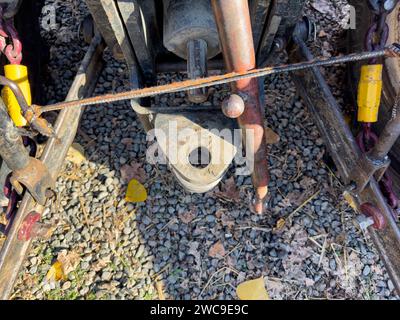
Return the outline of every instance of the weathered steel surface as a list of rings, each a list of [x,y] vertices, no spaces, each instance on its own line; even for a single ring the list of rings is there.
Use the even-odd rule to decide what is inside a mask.
[[[305,6],[306,0],[274,0],[265,26],[265,31],[260,42],[257,54],[257,58],[258,66],[264,66],[269,56],[274,40],[278,37],[286,38],[291,37],[289,33],[294,26],[301,20],[303,8]]]
[[[123,22],[121,21],[118,8],[114,0],[85,0],[86,3],[94,19],[96,26],[116,59],[125,59],[129,67],[136,67],[137,62],[133,48]]]
[[[3,101],[1,99],[0,104],[0,156],[7,165],[12,170],[22,169],[26,167],[29,161],[29,155],[28,151],[24,147],[22,139],[17,129],[10,118]]]
[[[139,65],[145,80],[150,83],[155,80],[155,57],[152,42],[153,44],[153,39],[149,31],[143,23],[147,17],[143,14],[142,7],[142,1],[136,0],[127,1],[125,0],[117,0],[116,2],[118,6],[121,17],[126,27],[126,31],[129,37]]]
[[[399,113],[390,120],[388,122],[384,128],[379,138],[378,142],[375,146],[371,151],[369,155],[372,159],[381,159],[386,157],[398,139],[400,135],[400,115]]]
[[[257,52],[260,44],[261,38],[263,34],[265,25],[267,20],[270,7],[273,0],[250,0],[249,3],[250,10],[252,22],[253,38],[254,42],[254,46]]]

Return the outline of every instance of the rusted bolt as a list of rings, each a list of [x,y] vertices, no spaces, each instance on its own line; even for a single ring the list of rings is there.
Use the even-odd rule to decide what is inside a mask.
[[[23,241],[27,241],[31,240],[34,235],[34,231],[36,223],[40,221],[41,216],[38,212],[32,212],[27,215],[27,216],[22,223],[18,233],[18,240]]]
[[[365,203],[360,206],[360,210],[362,214],[373,219],[374,223],[372,226],[376,229],[378,230],[382,230],[386,228],[387,224],[386,218],[384,216],[380,210],[370,203]]]
[[[229,98],[225,99],[222,104],[222,110],[225,116],[229,118],[235,119],[241,116],[243,113],[245,109],[245,105],[244,101],[242,97],[236,94],[232,94]]]

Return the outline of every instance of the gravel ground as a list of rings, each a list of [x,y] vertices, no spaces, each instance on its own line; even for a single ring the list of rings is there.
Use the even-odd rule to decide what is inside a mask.
[[[45,220],[56,225],[49,240],[35,241],[22,270],[13,295],[17,299],[236,299],[235,287],[241,282],[263,276],[272,299],[398,299],[379,258],[367,235],[356,227],[353,213],[341,196],[340,183],[323,160],[325,148],[311,117],[297,96],[289,76],[279,75],[265,80],[267,102],[266,112],[269,126],[280,135],[280,143],[271,147],[270,166],[271,178],[268,214],[262,217],[251,214],[246,205],[252,191],[250,177],[234,177],[231,168],[224,182],[233,176],[240,193],[241,202],[230,202],[212,192],[202,195],[187,194],[176,182],[166,166],[156,166],[146,163],[146,136],[132,110],[124,103],[86,109],[76,141],[84,148],[87,158],[79,167],[69,162],[57,182],[57,199],[46,210]],[[87,12],[83,1],[58,1],[57,18],[62,30],[42,32],[51,49],[51,61],[46,88],[49,102],[63,100],[86,47],[77,37],[77,25]],[[318,21],[319,30],[315,50],[324,55],[337,54],[343,30],[328,14],[322,14],[309,5],[307,14]],[[138,205],[124,203],[126,183],[121,175],[121,167],[130,163],[139,168],[150,197],[146,203]],[[96,94],[128,89],[129,83],[125,65],[113,60],[107,51],[104,57],[107,63],[96,90]],[[45,277],[57,257],[64,257],[72,266],[66,279],[54,283],[45,281]],[[184,93],[154,99],[154,104],[177,105],[187,102]],[[344,68],[327,69],[330,84],[344,83]],[[160,75],[160,82],[180,79],[179,74]],[[284,228],[275,228],[280,217],[286,220]],[[216,92],[210,102],[220,102],[221,92]],[[343,17],[341,0],[335,13]],[[335,86],[334,91],[339,98],[342,94],[342,88]]]

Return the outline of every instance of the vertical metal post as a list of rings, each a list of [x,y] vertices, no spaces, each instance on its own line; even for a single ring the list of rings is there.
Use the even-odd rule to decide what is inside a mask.
[[[264,202],[268,192],[269,175],[268,171],[267,148],[265,139],[264,114],[261,102],[259,88],[258,79],[247,79],[236,82],[233,86],[233,90],[245,97],[245,110],[242,115],[238,118],[239,123],[244,132],[244,137],[248,153],[247,158],[254,163],[254,169],[252,175],[253,184],[255,189],[255,199],[252,207],[253,211],[259,214],[263,213]],[[213,11],[215,16],[226,66],[229,72],[242,72],[256,68],[255,50],[254,47],[248,1],[246,0],[212,0]]]
[[[187,63],[188,78],[195,79],[207,77],[207,42],[201,39],[196,39],[188,42],[187,47],[188,57]],[[208,97],[207,88],[203,88],[199,89],[191,90],[188,93],[188,98],[190,102],[197,103],[202,103],[206,101]]]

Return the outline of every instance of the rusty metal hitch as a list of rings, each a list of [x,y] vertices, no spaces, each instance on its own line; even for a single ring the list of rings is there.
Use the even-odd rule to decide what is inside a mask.
[[[0,101],[0,130],[2,133],[0,136],[0,155],[7,166],[12,172],[10,180],[13,186],[19,194],[23,193],[25,187],[36,201],[41,205],[45,204],[48,194],[48,190],[54,187],[54,181],[50,175],[45,165],[40,161],[30,156],[17,129],[10,118],[7,112],[3,101]]]
[[[11,183],[18,193],[22,195],[25,186],[34,199],[41,205],[45,205],[47,198],[52,195],[52,189],[55,183],[48,170],[44,164],[40,160],[30,157],[25,167],[20,169],[14,170],[10,179]]]
[[[19,205],[17,213],[8,231],[6,239],[0,251],[0,300],[9,298],[20,269],[31,243],[32,238],[36,236],[43,236],[46,232],[46,226],[42,224],[38,221],[39,215],[43,213],[44,207],[37,204],[29,193],[25,193],[22,200]],[[57,138],[53,137],[49,139],[42,154],[40,159],[47,167],[52,177],[56,178],[60,171],[68,150],[74,139],[82,112],[81,108],[77,107],[61,111],[54,126]],[[92,94],[103,66],[102,57],[105,46],[101,37],[96,35],[93,39],[91,44],[84,58],[69,92],[66,100],[71,100],[80,99]]]
[[[39,111],[33,106],[29,106],[24,96],[17,83],[13,81],[8,79],[5,77],[0,75],[0,85],[9,87],[14,94],[21,108],[24,117],[28,122],[33,130],[34,130],[45,136],[50,137],[54,135],[54,131],[49,123],[44,119],[37,115]]]
[[[293,74],[293,79],[300,94],[314,118],[316,124],[335,163],[341,178],[348,187],[344,195],[349,201],[353,208],[370,219],[364,225],[368,226],[369,234],[382,259],[391,278],[398,292],[400,292],[400,231],[390,208],[379,187],[377,179],[389,164],[385,157],[397,135],[393,136],[384,143],[384,148],[378,149],[382,152],[373,151],[370,155],[364,156],[343,116],[339,106],[319,68],[314,66],[311,70],[299,71]],[[291,61],[312,61],[314,58],[306,43],[308,33],[294,32],[293,43],[289,49]],[[371,156],[378,155],[379,162]]]

